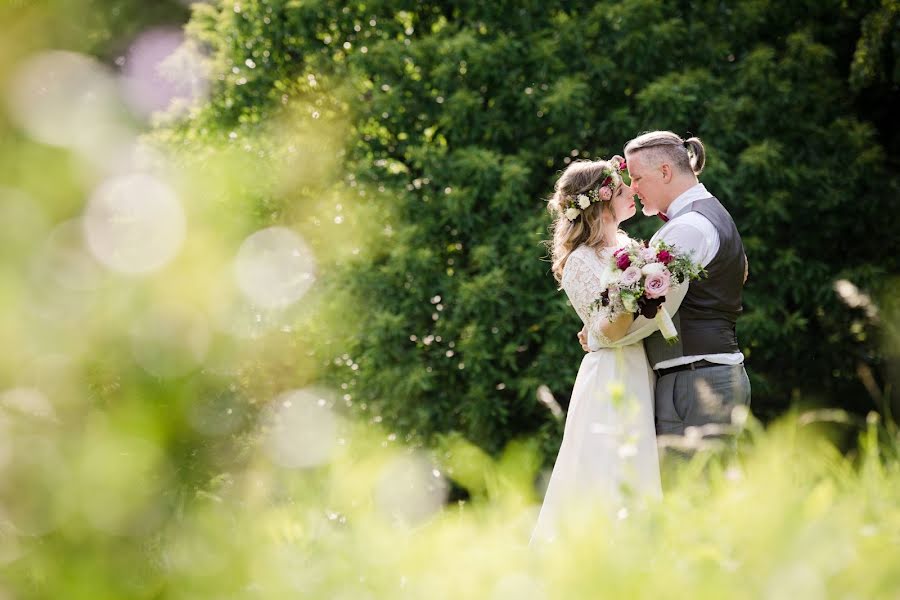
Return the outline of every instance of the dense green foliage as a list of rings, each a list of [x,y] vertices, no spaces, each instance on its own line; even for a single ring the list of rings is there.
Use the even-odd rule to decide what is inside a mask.
[[[370,235],[355,261],[336,261],[333,294],[348,301],[344,333],[333,345],[357,370],[332,369],[331,377],[402,430],[421,434],[457,430],[491,450],[549,424],[549,413],[534,398],[542,383],[564,400],[580,361],[576,319],[553,284],[541,242],[548,237],[543,203],[557,174],[573,157],[610,156],[637,132],[658,128],[699,135],[706,143],[710,160],[701,180],[729,207],[743,235],[752,269],[738,335],[751,372],[756,413],[770,416],[796,399],[866,410],[876,402],[859,382],[860,369],[875,376],[870,392],[882,385],[883,361],[873,325],[859,308],[847,308],[833,290],[834,281],[845,277],[878,298],[898,272],[898,256],[885,250],[897,229],[897,137],[884,105],[868,111],[870,95],[896,100],[894,5],[744,1],[731,6],[713,2],[467,3],[334,3],[263,0],[197,7],[191,27],[213,56],[221,81],[210,102],[173,131],[175,139],[221,140],[236,127],[257,130],[300,97],[314,107],[341,98],[338,113],[350,130],[340,164],[347,183],[363,191],[342,203],[348,214],[363,204]],[[636,218],[624,226],[634,235],[648,237],[656,223]],[[268,206],[290,206],[298,195],[262,193]]]

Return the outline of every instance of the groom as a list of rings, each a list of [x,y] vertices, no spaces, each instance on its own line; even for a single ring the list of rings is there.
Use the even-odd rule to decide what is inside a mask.
[[[736,337],[735,322],[742,309],[742,290],[747,274],[747,263],[740,235],[730,214],[697,178],[705,163],[705,149],[698,138],[683,139],[670,131],[655,131],[640,135],[626,144],[625,153],[632,189],[640,198],[645,216],[658,215],[665,223],[650,241],[661,240],[693,255],[693,259],[706,269],[708,276],[689,283],[686,293],[672,316],[679,334],[678,342],[669,345],[658,330],[645,340],[645,347],[650,365],[657,374],[655,394],[655,419],[657,435],[684,435],[686,427],[730,423],[733,407],[750,404],[750,386]]]

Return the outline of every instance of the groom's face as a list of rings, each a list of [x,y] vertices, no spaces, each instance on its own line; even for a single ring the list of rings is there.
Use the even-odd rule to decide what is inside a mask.
[[[640,198],[643,213],[649,217],[660,212],[660,203],[663,198],[663,182],[662,173],[660,169],[648,164],[646,155],[642,152],[637,152],[626,156],[629,174],[631,178],[631,187],[633,191]]]

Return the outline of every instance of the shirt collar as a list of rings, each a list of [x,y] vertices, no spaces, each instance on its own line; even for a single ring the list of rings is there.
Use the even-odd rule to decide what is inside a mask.
[[[702,199],[712,197],[702,183],[698,183],[682,193],[672,202],[666,212],[666,216],[670,219],[677,215],[692,202]]]

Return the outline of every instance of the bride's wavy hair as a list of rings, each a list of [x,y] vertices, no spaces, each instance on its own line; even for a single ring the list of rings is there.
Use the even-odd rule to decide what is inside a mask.
[[[588,191],[600,185],[613,164],[618,164],[624,159],[617,155],[608,160],[578,160],[571,163],[563,172],[554,186],[554,193],[548,201],[548,210],[553,216],[553,221],[551,226],[552,240],[547,242],[550,251],[553,275],[557,282],[561,282],[564,268],[569,255],[582,244],[598,248],[603,242],[603,220],[605,213],[615,220],[611,201],[596,202],[587,207],[575,221],[571,221],[565,216],[566,199]]]

